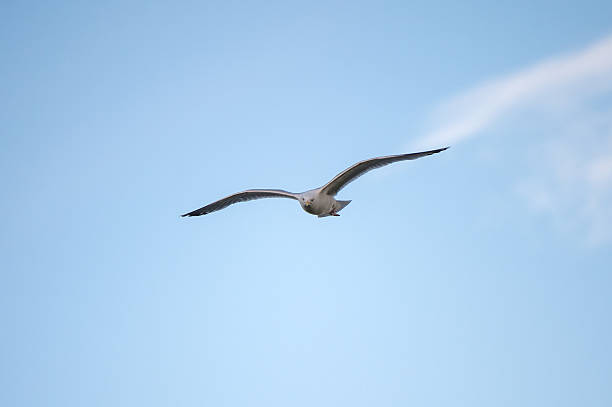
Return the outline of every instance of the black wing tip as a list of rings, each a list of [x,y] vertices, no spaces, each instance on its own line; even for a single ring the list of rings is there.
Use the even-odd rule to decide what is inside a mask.
[[[207,213],[197,213],[197,211],[194,211],[192,212],[180,215],[182,217],[189,217],[198,216],[206,214]]]
[[[436,149],[422,152],[421,154],[427,155],[431,155],[439,153],[446,150],[450,148],[450,146],[446,146],[446,147]]]
[[[411,155],[411,154],[423,156],[424,155],[431,155],[439,153],[446,150],[450,148],[452,146],[448,146],[444,147],[430,150],[426,150],[414,153],[408,153],[405,155]]]

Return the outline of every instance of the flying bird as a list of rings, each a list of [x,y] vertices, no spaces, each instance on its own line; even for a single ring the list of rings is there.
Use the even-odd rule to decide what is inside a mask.
[[[379,157],[361,161],[341,172],[325,185],[319,188],[300,193],[293,193],[278,189],[253,189],[235,193],[210,204],[180,216],[202,216],[223,209],[235,203],[265,198],[286,198],[298,200],[304,211],[319,217],[334,216],[341,216],[337,214],[352,201],[348,200],[335,200],[335,195],[348,184],[364,174],[374,169],[379,168],[398,161],[412,160],[429,155],[436,154],[449,148],[445,147],[433,150],[420,152]]]

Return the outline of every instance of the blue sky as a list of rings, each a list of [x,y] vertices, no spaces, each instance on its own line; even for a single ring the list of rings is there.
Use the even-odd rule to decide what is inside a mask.
[[[268,2],[107,2],[103,5],[78,2],[2,2],[0,32],[0,175],[4,191],[0,205],[5,216],[0,233],[0,317],[0,404],[9,406],[167,406],[335,406],[339,405],[604,406],[611,405],[612,213],[612,5],[608,2],[516,2],[509,4],[438,2]],[[342,190],[338,198],[354,200],[338,218],[316,219],[288,200],[258,200],[199,218],[179,218],[180,214],[246,188],[281,188],[297,192],[322,185],[357,160],[448,144],[453,148],[441,154],[376,170]]]

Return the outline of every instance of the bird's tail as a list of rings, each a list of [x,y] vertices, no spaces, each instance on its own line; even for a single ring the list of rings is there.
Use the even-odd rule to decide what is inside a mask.
[[[339,200],[335,202],[339,203],[338,204],[338,207],[335,212],[339,212],[340,211],[345,207],[352,201],[350,200],[343,201]]]

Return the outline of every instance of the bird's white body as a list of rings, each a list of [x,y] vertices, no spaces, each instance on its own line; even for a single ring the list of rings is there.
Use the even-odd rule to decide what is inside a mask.
[[[298,199],[304,211],[311,214],[316,215],[319,217],[332,216],[339,216],[336,214],[352,201],[338,201],[332,196],[322,192],[322,188],[319,188],[298,194]]]
[[[443,151],[448,148],[443,148],[435,150],[381,157],[361,161],[341,172],[325,185],[319,188],[300,193],[294,193],[278,189],[252,189],[233,194],[182,216],[199,216],[220,210],[235,203],[264,198],[286,198],[298,200],[305,212],[321,217],[332,216],[338,216],[339,212],[352,201],[341,201],[335,199],[335,195],[348,184],[369,171],[398,161],[411,160]]]

